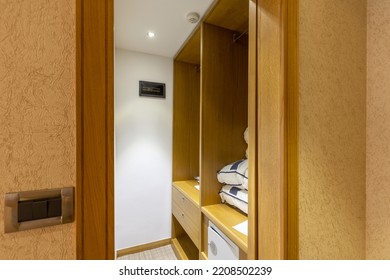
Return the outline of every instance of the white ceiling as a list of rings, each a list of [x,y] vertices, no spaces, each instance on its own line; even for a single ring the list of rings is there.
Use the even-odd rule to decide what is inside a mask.
[[[115,46],[118,48],[169,57],[173,57],[190,34],[197,24],[192,24],[186,21],[186,15],[191,12],[197,12],[202,17],[214,0],[115,0],[115,20]],[[148,31],[154,31],[156,35],[152,40],[147,35]]]

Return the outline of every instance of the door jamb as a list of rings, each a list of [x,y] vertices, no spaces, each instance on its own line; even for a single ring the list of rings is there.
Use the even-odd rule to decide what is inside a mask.
[[[114,0],[97,1],[93,0],[76,0],[76,114],[77,140],[76,149],[77,153],[76,164],[77,171],[76,204],[76,259],[114,259],[114,87],[113,82],[114,66],[114,41],[113,20]]]

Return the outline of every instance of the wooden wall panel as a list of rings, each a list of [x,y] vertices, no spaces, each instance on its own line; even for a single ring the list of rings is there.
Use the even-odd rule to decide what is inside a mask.
[[[174,85],[173,124],[173,181],[187,180],[199,175],[199,162],[200,152],[199,150],[200,132],[200,71],[198,65],[175,61],[174,64]]]

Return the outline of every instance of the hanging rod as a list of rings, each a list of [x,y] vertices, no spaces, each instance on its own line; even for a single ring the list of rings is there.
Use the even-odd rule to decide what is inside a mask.
[[[247,30],[242,33],[238,35],[235,33],[233,35],[233,43],[235,43],[243,36],[247,34],[248,34],[248,30]]]

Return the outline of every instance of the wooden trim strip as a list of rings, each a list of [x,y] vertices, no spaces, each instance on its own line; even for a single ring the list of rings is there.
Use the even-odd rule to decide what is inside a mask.
[[[249,70],[248,77],[248,121],[249,143],[248,147],[249,173],[249,191],[248,226],[248,244],[247,257],[251,260],[256,260],[258,257],[257,251],[258,223],[257,224],[258,217],[257,196],[258,176],[257,178],[258,158],[257,144],[258,138],[258,120],[257,115],[258,108],[257,91],[258,93],[257,84],[257,56],[258,42],[257,38],[258,30],[258,7],[258,0],[251,0],[249,3],[249,35],[248,66]]]
[[[114,202],[114,0],[107,0],[106,3],[106,75],[106,149],[106,202],[107,206],[106,211],[107,226],[106,231],[106,246],[107,250],[106,251],[107,259],[114,259],[115,249],[114,242],[115,238],[114,234],[115,222],[114,211],[115,207]]]
[[[299,259],[299,244],[298,199],[298,114],[299,110],[298,93],[298,7],[299,0],[288,0],[287,39],[287,57],[288,61],[287,78],[287,141],[288,145],[287,164],[288,173],[287,192],[287,259]]]
[[[76,259],[83,259],[83,211],[82,213],[83,205],[83,201],[82,197],[83,191],[83,151],[82,147],[83,143],[83,122],[82,118],[83,114],[83,82],[82,78],[83,68],[82,60],[83,54],[83,27],[82,29],[83,21],[83,0],[77,0],[76,3],[76,136],[76,184],[75,207],[76,233]]]
[[[288,94],[287,90],[288,84],[288,66],[287,62],[288,56],[288,39],[287,35],[288,30],[287,26],[288,22],[288,15],[287,10],[288,4],[288,0],[281,0],[280,5],[280,46],[281,78],[280,85],[281,83],[281,91],[280,100],[282,116],[280,139],[280,160],[281,164],[280,166],[281,186],[280,209],[280,216],[281,220],[280,229],[280,238],[281,242],[280,251],[280,259],[287,259],[287,195],[288,171],[288,133],[287,129],[288,123]]]
[[[119,250],[116,252],[116,256],[117,258],[130,254],[138,253],[143,251],[155,249],[157,248],[171,244],[171,239],[169,238],[167,239],[166,239],[149,243],[136,246]]]

